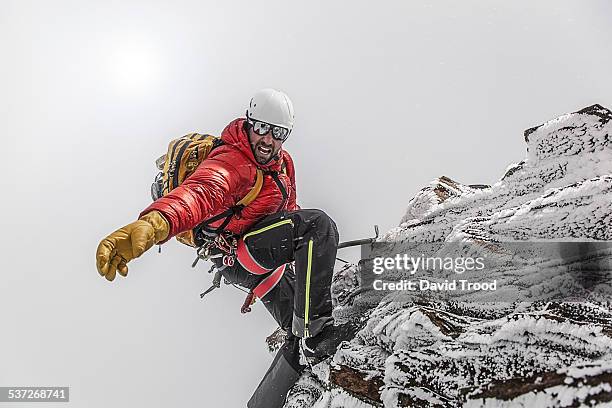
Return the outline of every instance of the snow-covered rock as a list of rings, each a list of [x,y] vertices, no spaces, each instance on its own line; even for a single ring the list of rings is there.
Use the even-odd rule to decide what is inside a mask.
[[[493,185],[464,185],[443,176],[420,191],[410,202],[399,226],[386,233],[373,248],[372,258],[338,272],[332,286],[337,321],[360,319],[363,327],[352,341],[343,343],[333,358],[307,370],[287,398],[286,407],[479,407],[547,407],[612,406],[612,280],[610,276],[612,253],[610,247],[595,245],[612,239],[612,111],[595,105],[524,131],[528,149],[526,159],[508,167],[503,178]],[[371,274],[373,257],[392,257],[429,244],[446,253],[465,250],[488,254],[487,278],[497,280],[497,291],[483,294],[472,292],[391,293],[370,290],[363,280]],[[395,270],[388,276],[393,279],[411,277],[406,271]],[[580,242],[578,252],[567,255],[572,242]],[[509,258],[507,245],[517,245]],[[476,276],[467,272],[466,279]]]

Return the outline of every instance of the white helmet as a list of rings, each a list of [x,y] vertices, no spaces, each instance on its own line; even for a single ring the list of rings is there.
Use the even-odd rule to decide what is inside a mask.
[[[294,112],[292,102],[286,94],[280,91],[268,88],[257,91],[251,99],[249,106],[246,112],[247,118],[286,128],[291,132],[294,122]]]

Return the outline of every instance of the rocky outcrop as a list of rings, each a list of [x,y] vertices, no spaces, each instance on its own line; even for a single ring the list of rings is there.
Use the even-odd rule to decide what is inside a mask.
[[[352,341],[343,343],[333,358],[307,370],[288,397],[286,407],[506,407],[612,406],[612,266],[612,250],[601,242],[612,241],[612,111],[595,105],[524,131],[528,147],[526,159],[509,166],[501,179],[493,185],[465,185],[443,176],[420,191],[410,202],[400,225],[387,233],[374,246],[371,258],[337,272],[332,288],[336,320],[360,320],[362,328]],[[414,292],[373,290],[368,280],[372,277],[372,260],[423,249],[419,245],[433,245],[437,254],[456,255],[458,250],[487,256],[487,278],[497,282],[497,291],[442,291]],[[396,268],[385,275],[391,280],[409,279],[412,275]],[[448,276],[430,275],[431,282],[448,281]],[[467,280],[479,277],[469,271],[461,274]]]

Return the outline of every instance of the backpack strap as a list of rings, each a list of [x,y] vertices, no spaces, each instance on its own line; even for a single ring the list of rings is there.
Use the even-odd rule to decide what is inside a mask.
[[[281,172],[286,175],[287,175],[287,168],[286,161],[282,160],[284,161],[281,164]]]
[[[241,199],[236,205],[240,205],[245,207],[251,203],[257,196],[261,190],[263,185],[263,171],[259,167],[256,171],[256,180],[254,185],[246,196]]]
[[[224,230],[231,220],[233,216],[240,213],[244,207],[248,206],[258,195],[262,188],[264,175],[262,169],[257,169],[256,174],[256,179],[254,184],[250,191],[238,202],[233,206],[222,212],[204,221],[194,228],[194,242],[197,246],[201,246],[205,240],[205,235],[215,235],[220,233]],[[225,220],[217,227],[211,227],[210,225],[222,219]]]
[[[283,199],[277,211],[277,212],[282,210],[286,204],[286,203],[288,199],[288,193],[286,189],[284,184],[282,182],[279,177],[279,173],[276,171],[266,171],[266,174],[269,174],[277,185],[282,195]]]

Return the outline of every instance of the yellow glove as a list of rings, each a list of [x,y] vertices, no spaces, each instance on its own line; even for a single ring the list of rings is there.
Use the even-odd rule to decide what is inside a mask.
[[[169,233],[169,222],[157,211],[151,211],[143,216],[138,220],[119,229],[112,233],[99,243],[96,253],[96,263],[98,272],[108,280],[113,282],[117,271],[123,276],[127,276],[128,271],[127,262],[138,257],[153,246],[153,245],[166,239]]]

